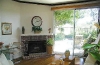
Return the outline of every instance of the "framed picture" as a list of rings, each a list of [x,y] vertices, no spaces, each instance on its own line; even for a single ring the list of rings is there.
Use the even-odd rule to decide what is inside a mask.
[[[2,27],[1,31],[2,29],[2,35],[11,35],[12,33],[12,24],[10,23],[2,23],[1,27],[2,25],[1,29]]]

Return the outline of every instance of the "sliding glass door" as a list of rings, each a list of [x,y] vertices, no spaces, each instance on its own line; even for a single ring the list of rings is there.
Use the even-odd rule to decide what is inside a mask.
[[[55,11],[55,25],[54,23],[55,31],[55,39],[54,52],[57,53],[64,53],[66,49],[67,50],[70,50],[71,55],[82,56],[84,52],[84,49],[83,51],[82,46],[89,37],[94,38],[92,39],[96,38],[97,34],[97,31],[95,25],[94,27],[94,22],[98,22],[98,8],[87,8],[89,9],[84,9],[68,10],[63,10]]]
[[[61,10],[59,11],[55,11],[55,39],[54,52],[57,53],[63,53],[67,50],[70,50],[71,56],[73,53],[73,44],[74,36],[73,38],[74,32],[74,10]]]
[[[75,37],[74,50],[74,55],[78,56],[82,56],[84,52],[84,50],[82,48],[83,45],[86,41],[93,40],[90,42],[94,41],[97,36],[97,29],[94,25],[95,22],[98,22],[98,9],[96,8],[90,8],[86,9],[76,9],[75,12],[78,11],[79,15],[80,14],[78,18],[75,17]],[[77,13],[74,14],[77,15]]]

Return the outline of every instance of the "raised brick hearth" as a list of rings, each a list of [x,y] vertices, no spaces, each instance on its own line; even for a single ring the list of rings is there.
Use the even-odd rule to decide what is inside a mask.
[[[46,56],[50,55],[46,53],[48,52],[33,53],[28,53],[28,41],[39,41],[46,40],[51,37],[53,38],[53,35],[22,35],[21,38],[21,43],[22,43],[21,45],[22,47],[21,46],[22,50],[23,59],[37,58],[45,56]],[[33,44],[34,44],[34,43],[33,42]]]

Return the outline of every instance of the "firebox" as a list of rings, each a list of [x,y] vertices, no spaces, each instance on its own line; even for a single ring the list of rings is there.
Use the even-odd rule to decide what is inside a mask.
[[[33,53],[37,53],[46,52],[46,40],[43,40],[39,41],[28,41],[28,52],[29,54]]]

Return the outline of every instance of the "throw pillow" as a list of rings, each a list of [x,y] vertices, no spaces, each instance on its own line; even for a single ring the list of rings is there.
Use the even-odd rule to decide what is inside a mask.
[[[0,61],[2,65],[9,65],[9,63],[7,59],[3,53],[0,55]]]

